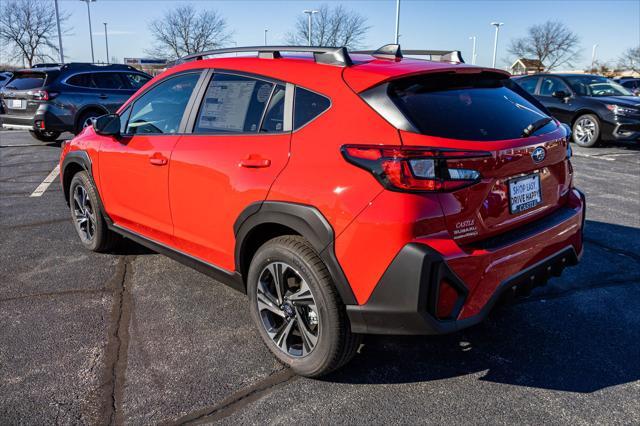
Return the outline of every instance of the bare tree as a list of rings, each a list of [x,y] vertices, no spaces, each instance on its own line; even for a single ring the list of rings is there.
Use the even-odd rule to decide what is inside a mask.
[[[625,70],[629,70],[635,72],[640,72],[640,46],[627,49],[619,59],[619,68]]]
[[[367,32],[370,28],[365,17],[340,5],[331,8],[325,4],[318,9],[318,13],[313,16],[312,31],[312,38],[311,43],[315,46],[344,46],[352,49],[360,46]],[[293,31],[287,34],[287,43],[295,45],[308,45],[308,18],[305,16],[300,16],[296,22]]]
[[[579,40],[578,36],[562,23],[553,21],[548,21],[544,23],[527,28],[527,36],[513,40],[512,39],[508,52],[518,58],[537,59],[543,63],[546,70],[552,70],[562,66],[572,66],[572,61],[578,56]]]
[[[149,28],[156,41],[156,45],[149,53],[171,59],[175,59],[179,57],[220,47],[229,42],[232,34],[229,30],[225,19],[217,12],[213,10],[205,10],[198,12],[192,5],[180,6],[165,13],[163,17],[150,23]]]
[[[31,67],[36,60],[49,60],[56,61],[58,56],[54,57],[59,51],[57,40],[56,18],[50,2],[41,0],[10,0],[0,3],[0,42],[9,47],[7,60],[24,61]],[[61,25],[68,19],[68,14],[60,14]]]

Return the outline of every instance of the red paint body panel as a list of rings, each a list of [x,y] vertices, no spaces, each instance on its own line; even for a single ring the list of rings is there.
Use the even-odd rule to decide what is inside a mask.
[[[179,138],[177,135],[138,135],[119,140],[103,136],[99,156],[100,161],[99,170],[101,181],[101,192],[105,209],[115,223],[163,244],[173,245],[173,227],[169,202],[169,166],[168,161]],[[156,165],[151,162],[157,159],[165,161],[164,165]]]
[[[169,188],[175,240],[180,250],[230,271],[234,269],[234,259],[235,237],[233,231],[233,224],[244,208],[251,204],[265,199],[273,181],[287,163],[289,156],[289,147],[291,135],[287,133],[270,135],[186,135],[181,137],[172,154],[170,165]],[[270,166],[254,168],[241,167],[240,163],[247,158],[260,158],[269,161]]]

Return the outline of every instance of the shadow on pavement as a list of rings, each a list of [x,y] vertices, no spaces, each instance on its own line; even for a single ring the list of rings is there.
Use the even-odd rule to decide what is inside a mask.
[[[587,393],[640,379],[640,274],[640,257],[632,258],[614,248],[606,249],[588,242],[592,240],[598,244],[607,236],[615,240],[624,234],[624,241],[640,240],[640,229],[599,222],[588,221],[586,250],[580,266],[565,271],[562,278],[552,280],[544,287],[537,289],[531,298],[495,310],[486,321],[473,328],[446,336],[400,337],[368,336],[362,353],[347,367],[329,376],[325,380],[347,383],[409,383],[444,379],[473,374],[482,376],[478,380],[538,388]]]

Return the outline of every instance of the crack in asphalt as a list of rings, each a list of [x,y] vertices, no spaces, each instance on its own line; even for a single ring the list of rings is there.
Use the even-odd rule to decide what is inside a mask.
[[[103,288],[96,289],[75,289],[53,292],[47,292],[31,294],[23,295],[12,297],[4,298],[0,299],[0,302],[4,302],[23,299],[41,297],[51,297],[68,295],[77,294],[89,294],[106,292],[108,290]]]
[[[55,224],[65,222],[71,222],[71,217],[65,217],[61,218],[52,219],[45,221],[26,223],[14,225],[6,225],[0,224],[0,229],[12,230],[13,229],[20,229],[33,227],[37,227]]]
[[[104,397],[102,409],[102,418],[106,424],[124,424],[124,418],[122,409],[129,342],[129,325],[131,318],[131,311],[133,303],[131,290],[132,284],[130,280],[132,265],[135,256],[124,256],[119,259],[116,270],[107,287],[113,289],[113,302],[111,316],[109,323],[109,332],[107,344],[105,351],[105,365],[103,386],[104,392]]]
[[[640,275],[635,276],[631,276],[625,279],[619,278],[603,281],[593,285],[582,287],[575,287],[553,293],[543,294],[533,297],[518,300],[512,303],[514,304],[521,304],[541,301],[542,300],[549,300],[562,298],[570,296],[576,293],[606,288],[623,286],[636,285],[640,282]]]
[[[250,404],[266,396],[282,386],[299,378],[292,370],[285,368],[275,372],[254,384],[240,390],[234,393],[217,404],[194,412],[186,415],[174,421],[162,422],[163,425],[176,425],[210,423],[218,421],[229,416]]]
[[[636,253],[622,249],[614,247],[609,246],[597,240],[588,237],[584,237],[584,241],[597,246],[607,251],[613,252],[613,253],[631,258],[636,261],[640,262],[640,255]]]

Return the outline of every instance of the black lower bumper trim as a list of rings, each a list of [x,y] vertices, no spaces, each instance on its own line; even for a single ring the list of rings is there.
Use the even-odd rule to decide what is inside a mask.
[[[519,291],[527,291],[536,286],[544,285],[550,277],[559,275],[565,267],[578,264],[578,256],[573,247],[569,246],[533,265],[504,281],[499,285],[492,297],[478,315],[460,320],[437,320],[428,309],[428,295],[431,288],[439,283],[443,275],[452,274],[439,254],[427,246],[412,243],[404,247],[396,257],[383,276],[366,304],[347,306],[347,313],[351,322],[351,328],[354,333],[377,334],[412,335],[444,334],[454,332],[481,322],[489,313],[496,303],[505,292],[515,288]]]

